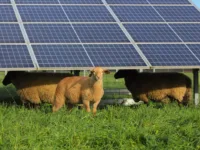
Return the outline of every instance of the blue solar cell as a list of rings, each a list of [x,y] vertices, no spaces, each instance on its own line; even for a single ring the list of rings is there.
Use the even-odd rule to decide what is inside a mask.
[[[115,22],[115,21],[108,11],[104,6],[63,6],[63,7],[71,22]]]
[[[135,41],[136,42],[181,42],[181,41],[171,29],[165,24],[124,24],[125,27],[128,31],[132,37]]]
[[[69,43],[78,43],[79,41],[75,33],[72,28],[69,24],[25,24],[25,27],[30,40],[33,43]]]
[[[58,1],[59,0],[16,0],[14,1],[18,4],[59,4]]]
[[[25,45],[0,45],[0,68],[33,68],[34,66],[33,64],[27,48]]]
[[[0,22],[17,22],[17,20],[14,13],[12,6],[6,5],[3,6],[2,4],[0,7]]]
[[[164,19],[168,22],[200,22],[200,13],[195,7],[191,6],[154,6],[154,7]]]
[[[129,42],[129,41],[120,28],[117,24],[73,24],[74,27],[79,37],[83,43],[88,43],[97,42],[95,43],[102,42]]]
[[[200,64],[199,62],[189,50],[185,45],[177,44],[148,44],[144,45],[138,45],[151,64],[153,66],[199,66]]]
[[[92,67],[92,63],[90,62],[89,58],[81,45],[34,45],[32,46],[37,59],[40,67]]]
[[[10,0],[0,0],[0,4],[10,4],[11,3]]]
[[[111,7],[122,23],[123,22],[163,22],[163,20],[155,11],[151,6],[111,6]]]
[[[24,43],[24,39],[22,35],[21,31],[18,24],[0,24],[0,43]]]
[[[133,46],[134,45],[128,44],[111,44],[107,45],[101,44],[97,44],[93,45],[84,45],[91,59],[95,66],[114,67],[136,66],[146,66],[146,65]]]
[[[145,0],[106,0],[108,4],[147,4],[149,3]]]
[[[200,61],[200,44],[187,44],[187,45],[196,56]]]
[[[102,1],[100,0],[58,0],[61,2],[59,3],[66,4],[102,4]]]
[[[170,25],[180,37],[184,42],[200,42],[200,24],[170,24]]]
[[[152,4],[190,4],[188,0],[146,0],[148,1]]]
[[[67,16],[66,18],[64,11],[61,8],[60,6],[45,6],[47,5],[39,6],[28,6],[24,5],[26,6],[18,6],[18,9],[20,13],[21,17],[24,23],[25,22],[68,22]]]

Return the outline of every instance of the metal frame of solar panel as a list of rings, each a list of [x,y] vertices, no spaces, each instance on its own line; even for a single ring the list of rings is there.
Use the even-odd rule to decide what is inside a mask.
[[[170,68],[180,68],[191,69],[200,67],[200,58],[197,52],[200,51],[200,28],[200,12],[190,0],[96,0],[70,0],[66,1],[62,0],[2,0],[0,3],[0,11],[5,15],[0,17],[0,70],[82,70],[89,69],[94,66],[101,66],[112,69],[148,69],[153,68],[157,69]]]

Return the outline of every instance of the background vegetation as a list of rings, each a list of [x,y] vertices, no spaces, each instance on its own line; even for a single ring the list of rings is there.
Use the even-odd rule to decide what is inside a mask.
[[[64,149],[83,150],[101,150],[109,149],[119,150],[150,149],[188,149],[200,149],[200,107],[196,107],[192,104],[188,107],[179,107],[176,102],[164,105],[157,103],[150,103],[150,106],[143,105],[131,107],[119,106],[106,106],[105,108],[99,109],[95,118],[92,114],[87,113],[83,110],[75,108],[70,112],[63,108],[59,111],[55,113],[51,113],[51,105],[47,104],[43,104],[39,109],[27,109],[20,105],[15,104],[18,99],[16,95],[15,89],[11,84],[6,88],[0,84],[0,149],[10,150],[14,149],[19,150],[35,149],[36,150],[42,149],[49,150],[60,150]],[[115,81],[112,74],[104,78],[104,88],[125,88],[122,80]],[[0,75],[0,83],[3,78],[3,72]],[[189,72],[187,76],[192,76]]]

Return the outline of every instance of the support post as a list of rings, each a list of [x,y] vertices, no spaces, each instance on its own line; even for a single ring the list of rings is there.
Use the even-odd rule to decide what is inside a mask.
[[[198,105],[199,103],[199,86],[198,88],[199,78],[198,73],[199,69],[193,69],[193,96],[195,105]]]

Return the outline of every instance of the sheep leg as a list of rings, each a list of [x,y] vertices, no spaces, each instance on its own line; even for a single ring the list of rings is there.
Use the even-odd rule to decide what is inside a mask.
[[[87,113],[88,112],[92,111],[90,109],[90,101],[86,100],[83,100],[83,104],[85,109],[86,109]]]
[[[65,96],[60,96],[56,95],[55,98],[53,105],[52,111],[55,112],[59,110],[65,103]]]
[[[146,104],[148,104],[148,99],[146,95],[147,94],[141,94],[139,97],[140,101],[141,100]]]
[[[98,104],[100,103],[100,99],[99,101],[96,101],[93,105],[93,115],[96,115]]]

